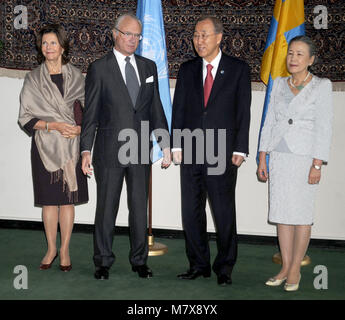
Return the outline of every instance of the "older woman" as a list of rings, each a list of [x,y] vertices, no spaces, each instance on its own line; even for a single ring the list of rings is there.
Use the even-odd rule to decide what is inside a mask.
[[[317,188],[321,178],[321,168],[323,163],[328,161],[331,141],[332,121],[333,114],[332,107],[332,86],[330,80],[312,75],[307,68],[314,63],[316,52],[315,47],[311,39],[305,36],[299,36],[292,39],[289,44],[286,62],[290,77],[276,78],[272,90],[268,110],[261,136],[259,150],[259,162],[257,174],[260,180],[265,181],[269,178],[269,221],[277,224],[278,236],[282,258],[282,268],[278,274],[265,283],[269,286],[277,286],[286,281],[284,288],[288,291],[298,290],[301,277],[300,270],[301,262],[308,248],[313,220],[314,205]],[[266,153],[270,153],[269,168],[269,175],[267,170],[266,159]]]
[[[63,29],[57,25],[48,25],[40,31],[37,40],[39,66],[26,75],[20,97],[20,104],[19,123],[32,137],[31,157],[34,192],[34,204],[43,208],[42,213],[48,249],[40,265],[41,270],[49,269],[58,255],[56,240],[58,222],[60,226],[61,237],[60,260],[60,270],[65,271],[70,271],[72,267],[69,252],[69,246],[74,220],[74,205],[88,201],[88,194],[86,176],[82,174],[79,158],[79,137],[81,129],[81,106],[84,100],[84,78],[80,71],[69,63],[68,56],[69,46],[67,37]]]

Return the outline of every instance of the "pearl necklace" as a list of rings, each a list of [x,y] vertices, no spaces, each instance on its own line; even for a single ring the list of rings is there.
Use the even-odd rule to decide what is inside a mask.
[[[292,79],[292,75],[289,79],[290,81],[290,85],[294,88],[300,91],[304,88],[304,85],[303,85],[308,78],[310,74],[310,73],[309,71],[307,75],[300,85],[296,86],[293,84]]]

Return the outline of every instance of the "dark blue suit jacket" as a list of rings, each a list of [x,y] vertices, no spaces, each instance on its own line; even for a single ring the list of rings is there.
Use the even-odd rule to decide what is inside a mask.
[[[248,154],[251,95],[250,71],[247,63],[222,53],[222,55],[209,99],[205,109],[204,104],[202,64],[202,58],[198,57],[182,64],[179,71],[176,86],[174,97],[172,119],[172,129],[191,129],[189,130],[201,129],[205,134],[204,142],[206,140],[206,129],[226,129],[226,153],[228,161],[234,151],[240,152]],[[173,148],[182,147],[184,152],[186,151],[184,141],[180,144],[172,139],[171,144]],[[217,130],[215,130],[214,144],[215,148],[214,153],[218,154],[218,147]],[[195,143],[193,143],[193,160],[195,157]],[[207,151],[205,147],[205,155]]]

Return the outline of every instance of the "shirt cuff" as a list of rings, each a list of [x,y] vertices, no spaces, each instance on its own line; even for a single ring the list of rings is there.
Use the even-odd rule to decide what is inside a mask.
[[[182,151],[182,148],[173,148],[172,147],[171,152]]]
[[[239,152],[233,152],[233,155],[239,155],[244,157],[245,158],[249,157],[248,156],[247,154]]]

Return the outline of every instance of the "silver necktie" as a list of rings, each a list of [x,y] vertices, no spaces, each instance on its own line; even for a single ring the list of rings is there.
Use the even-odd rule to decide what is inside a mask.
[[[126,63],[125,67],[126,85],[130,96],[134,107],[135,107],[136,103],[136,101],[139,91],[139,84],[137,76],[134,68],[130,62],[130,57],[127,56],[125,59]]]

